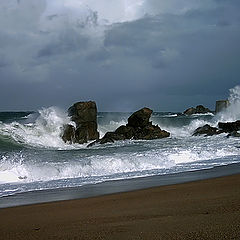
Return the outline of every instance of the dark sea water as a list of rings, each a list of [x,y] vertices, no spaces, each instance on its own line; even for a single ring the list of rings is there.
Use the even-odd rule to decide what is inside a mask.
[[[235,98],[228,110],[217,115],[212,114],[187,116],[173,112],[162,113],[154,112],[151,119],[156,124],[171,133],[170,138],[149,141],[137,140],[120,141],[112,144],[99,145],[89,148],[85,145],[69,145],[64,143],[61,138],[62,126],[70,121],[65,112],[54,107],[46,108],[36,112],[14,112],[0,113],[0,197],[34,190],[51,189],[80,186],[88,184],[93,184],[110,180],[138,178],[137,177],[160,175],[203,169],[240,162],[240,138],[227,138],[225,134],[210,137],[198,136],[192,136],[193,131],[198,127],[208,123],[215,127],[219,121],[234,121],[240,118],[239,100]],[[126,122],[131,113],[98,113],[99,130],[102,137],[108,131],[112,131]]]

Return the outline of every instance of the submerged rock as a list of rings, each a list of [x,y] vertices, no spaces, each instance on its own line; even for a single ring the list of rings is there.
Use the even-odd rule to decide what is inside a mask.
[[[187,115],[200,114],[213,113],[213,111],[211,111],[211,110],[207,108],[202,105],[199,105],[195,108],[192,107],[184,111],[184,114]]]
[[[143,108],[138,111],[134,113],[128,118],[128,122],[127,125],[123,125],[118,128],[113,132],[107,132],[102,139],[99,140],[94,143],[98,142],[99,144],[111,143],[115,141],[130,139],[140,140],[140,139],[144,140],[148,140],[165,138],[170,136],[170,133],[161,129],[158,125],[153,125],[149,120],[153,111],[151,109],[147,108]],[[95,143],[91,144],[89,145],[91,146]]]
[[[99,133],[97,130],[97,110],[96,103],[92,101],[88,101],[90,102],[78,102],[76,103],[68,109],[68,113],[71,118],[72,121],[76,123],[76,128],[70,125],[69,125],[64,126],[64,129],[62,139],[66,142],[73,143],[77,143],[81,144],[86,143],[90,140],[95,140],[99,139]]]

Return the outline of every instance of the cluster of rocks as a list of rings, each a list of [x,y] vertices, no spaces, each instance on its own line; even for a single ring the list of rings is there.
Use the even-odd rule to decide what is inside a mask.
[[[149,140],[165,138],[170,136],[170,133],[166,131],[161,129],[158,125],[153,125],[150,119],[153,111],[148,108],[143,108],[136,112],[131,115],[128,119],[128,123],[119,127],[113,132],[108,132],[99,140],[99,135],[97,123],[97,107],[95,102],[90,101],[88,102],[78,102],[76,103],[68,109],[68,113],[74,125],[68,124],[63,127],[63,133],[62,138],[65,142],[70,144],[75,143],[81,144],[93,141],[89,146],[91,146],[96,143],[102,144],[116,142],[114,141],[131,139],[138,140]],[[237,132],[240,131],[240,120],[234,122],[229,122],[225,123],[221,122],[218,123],[218,127],[213,127],[207,124],[203,126],[196,129],[193,134],[195,136],[200,135],[211,136],[223,133],[229,133],[228,137],[231,136],[240,137],[240,133]],[[195,108],[190,108],[183,113],[189,115],[199,113],[206,113],[213,112],[208,109],[200,105]]]
[[[217,135],[223,133],[228,133],[228,136],[240,137],[240,133],[237,132],[240,130],[240,120],[237,121],[233,122],[225,122],[227,123],[220,122],[218,123],[218,127],[211,127],[211,126],[207,124],[202,127],[197,128],[194,132],[193,134],[194,136],[201,135],[210,136]]]
[[[97,130],[97,108],[95,102],[89,101],[91,102],[80,102],[76,103],[68,109],[68,113],[72,120],[76,126],[68,124],[64,126],[62,138],[64,142],[73,143],[77,143],[81,144],[86,143],[89,141],[96,140],[88,146],[90,146],[96,143],[103,144],[120,140],[135,139],[149,140],[169,137],[170,133],[166,131],[161,129],[158,125],[153,125],[149,120],[153,111],[148,108],[144,108],[132,114],[128,119],[128,123],[119,127],[113,132],[107,132],[103,138],[99,139],[99,133]]]
[[[142,108],[142,109],[132,114],[128,119],[128,123],[125,125],[123,125],[118,128],[113,132],[107,132],[102,139],[97,140],[98,143],[103,144],[110,142],[113,142],[119,140],[135,139],[136,140],[149,140],[165,138],[170,136],[170,133],[166,131],[161,129],[158,125],[153,125],[149,120],[151,116],[153,111],[151,109],[147,108]]]
[[[199,106],[189,108],[182,113],[186,115],[200,114],[213,113],[213,111],[211,111],[211,110],[207,108],[202,105],[197,105]]]
[[[230,100],[218,100],[217,102],[216,100],[215,111],[211,111],[210,109],[203,106],[204,105],[199,105],[194,108],[195,107],[191,107],[184,111],[183,114],[186,115],[200,114],[213,113],[217,114],[218,113],[223,111],[228,108],[230,104],[229,101]]]

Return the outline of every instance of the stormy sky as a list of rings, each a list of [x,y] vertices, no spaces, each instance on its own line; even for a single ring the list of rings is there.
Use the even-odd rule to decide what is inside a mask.
[[[145,106],[149,107],[157,111],[182,111],[188,107],[202,104],[213,109],[216,100],[228,97],[229,89],[240,84],[240,0],[79,0],[1,0],[0,5],[0,111],[11,110],[36,110],[43,107],[54,106],[66,108],[76,101],[95,100],[100,111],[132,111]]]

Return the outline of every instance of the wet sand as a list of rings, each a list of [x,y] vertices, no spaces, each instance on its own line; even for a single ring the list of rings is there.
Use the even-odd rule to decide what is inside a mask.
[[[119,239],[123,240],[128,239],[202,239],[240,239],[240,174],[235,175],[174,185],[157,187],[129,192],[89,198],[31,205],[0,209],[0,239],[62,239],[66,240],[71,239]]]

